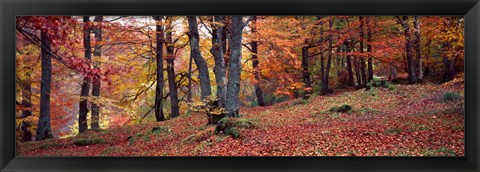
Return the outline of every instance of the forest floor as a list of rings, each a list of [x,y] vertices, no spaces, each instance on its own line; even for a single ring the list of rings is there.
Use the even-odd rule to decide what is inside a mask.
[[[240,137],[235,139],[230,136],[214,135],[215,126],[206,126],[207,120],[204,114],[196,113],[161,122],[154,122],[100,130],[90,130],[78,136],[62,139],[52,139],[38,142],[18,143],[17,155],[24,156],[464,156],[464,102],[463,83],[439,85],[435,84],[395,85],[396,89],[377,88],[370,90],[343,90],[324,96],[314,96],[308,100],[296,99],[265,107],[246,107],[240,109],[242,118],[238,120],[248,125],[238,125]],[[330,112],[329,108],[346,104],[354,108],[350,111],[345,113]],[[449,92],[461,97],[450,96]]]

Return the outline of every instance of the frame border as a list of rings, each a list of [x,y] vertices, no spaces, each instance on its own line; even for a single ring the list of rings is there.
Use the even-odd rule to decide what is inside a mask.
[[[480,159],[480,151],[478,147],[480,138],[479,106],[480,88],[478,84],[480,77],[478,68],[480,55],[480,5],[479,0],[353,0],[234,0],[227,1],[215,0],[142,0],[44,0],[0,0],[0,36],[1,40],[0,55],[0,171],[181,171],[319,171],[414,171],[466,171],[470,172],[479,171]],[[15,105],[13,99],[15,95],[15,64],[15,28],[15,16],[20,15],[126,15],[305,15],[455,15],[465,15],[465,21],[465,118],[465,157],[303,157],[15,157],[15,139],[14,121]]]

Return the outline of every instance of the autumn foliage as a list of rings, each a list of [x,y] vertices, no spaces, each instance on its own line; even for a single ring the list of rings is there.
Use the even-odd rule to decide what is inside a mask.
[[[18,16],[16,22],[16,115],[17,153],[21,156],[464,156],[464,19],[459,16],[104,16]],[[52,131],[53,139],[35,136],[46,128]]]

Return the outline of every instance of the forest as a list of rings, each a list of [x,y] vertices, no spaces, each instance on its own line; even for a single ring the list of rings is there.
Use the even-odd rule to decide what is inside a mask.
[[[464,16],[16,16],[16,136],[17,156],[464,156]]]

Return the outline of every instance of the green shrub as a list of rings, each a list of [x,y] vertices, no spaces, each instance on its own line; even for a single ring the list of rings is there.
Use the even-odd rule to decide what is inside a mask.
[[[461,95],[457,94],[459,93],[451,92],[447,92],[443,94],[443,101],[446,102],[453,101],[457,101],[462,99]]]

